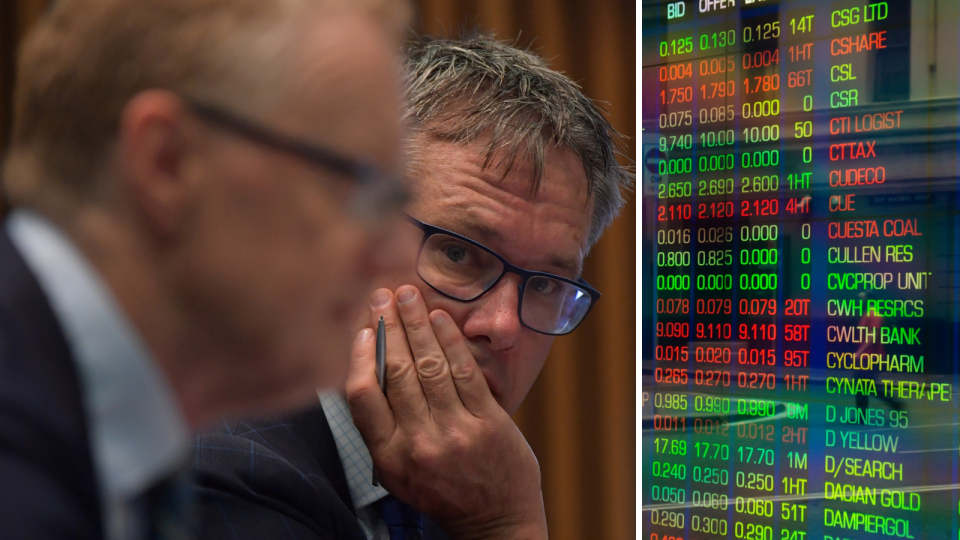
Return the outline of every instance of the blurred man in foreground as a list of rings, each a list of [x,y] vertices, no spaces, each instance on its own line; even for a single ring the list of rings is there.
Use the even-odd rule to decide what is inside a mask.
[[[411,44],[406,61],[411,189],[416,195],[405,232],[417,275],[400,276],[372,295],[366,327],[356,336],[346,396],[321,392],[321,406],[285,421],[227,422],[224,432],[198,438],[197,457],[206,522],[206,539],[336,538],[547,538],[537,461],[511,419],[540,372],[555,336],[571,332],[582,320],[600,295],[579,278],[584,257],[623,205],[620,189],[630,187],[632,176],[616,162],[612,127],[570,79],[550,69],[537,56],[480,35],[462,40],[425,40]],[[376,322],[382,315],[387,327],[387,396],[378,387],[374,359]],[[371,483],[374,463],[383,488]]]
[[[59,0],[26,40],[20,53],[12,147],[5,163],[4,186],[14,209],[0,233],[0,521],[3,538],[178,538],[186,531],[190,506],[180,471],[187,468],[192,432],[227,413],[281,412],[315,398],[316,387],[340,387],[346,376],[351,314],[369,293],[372,277],[383,269],[374,254],[399,206],[400,83],[395,52],[407,18],[405,5],[384,0]]]

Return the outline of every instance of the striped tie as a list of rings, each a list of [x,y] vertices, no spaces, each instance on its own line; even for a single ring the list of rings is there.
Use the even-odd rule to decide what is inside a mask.
[[[388,528],[390,540],[423,540],[423,514],[404,503],[392,495],[388,495],[373,503]]]

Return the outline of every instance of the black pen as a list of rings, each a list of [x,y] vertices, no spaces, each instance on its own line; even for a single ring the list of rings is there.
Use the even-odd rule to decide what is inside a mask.
[[[385,362],[386,350],[386,343],[385,326],[383,317],[381,316],[378,323],[376,342],[376,366],[378,381],[380,385],[382,392],[386,392]],[[372,486],[379,486],[379,483],[375,467],[372,476]]]
[[[376,363],[378,380],[381,388],[385,395],[386,389],[385,365],[386,347],[386,342],[385,325],[383,317],[381,316],[378,323],[376,346]]]

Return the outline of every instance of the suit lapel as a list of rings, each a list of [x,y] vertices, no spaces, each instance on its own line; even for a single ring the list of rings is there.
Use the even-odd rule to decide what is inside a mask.
[[[339,498],[351,511],[355,513],[354,507],[343,467],[337,449],[336,444],[324,413],[322,407],[314,407],[294,417],[292,422],[298,431]]]
[[[31,458],[50,467],[49,474],[68,487],[87,515],[93,517],[99,536],[101,523],[101,508],[87,428],[87,421],[80,380],[67,342],[59,322],[37,280],[6,232],[6,222],[0,221],[0,362],[4,369],[0,373],[0,396],[4,401],[5,413],[28,419],[44,428],[44,440],[51,438],[68,446],[44,445],[40,448],[33,448]]]
[[[332,534],[321,538],[364,538],[348,495],[346,503],[319,462],[320,432],[320,421],[326,417],[319,406],[285,419],[260,419],[253,421],[228,422],[227,432],[200,436],[197,451],[201,478],[200,483],[221,491],[240,493],[249,498],[255,497],[257,504],[276,509],[297,519],[302,519],[305,526]],[[247,440],[256,444],[252,447]],[[242,519],[250,519],[246,514]]]

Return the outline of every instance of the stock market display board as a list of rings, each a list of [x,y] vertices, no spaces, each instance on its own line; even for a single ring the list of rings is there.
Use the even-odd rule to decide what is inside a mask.
[[[642,156],[643,246],[641,536],[646,540],[711,539],[781,540],[887,538],[960,539],[958,484],[960,389],[960,176],[958,172],[958,2],[938,0],[689,0],[642,3]]]

